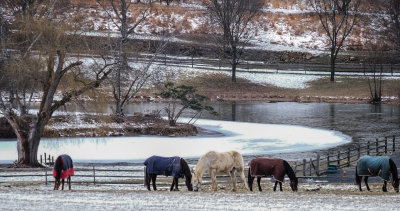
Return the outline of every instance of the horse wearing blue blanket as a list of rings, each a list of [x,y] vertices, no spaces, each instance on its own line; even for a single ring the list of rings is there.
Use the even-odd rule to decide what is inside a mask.
[[[387,192],[387,183],[392,175],[392,185],[395,191],[399,193],[399,181],[397,168],[395,163],[390,157],[386,156],[379,156],[375,157],[369,156],[364,156],[358,159],[356,170],[356,182],[359,186],[359,190],[362,191],[361,184],[362,179],[363,175],[365,178],[364,180],[368,191],[370,191],[368,184],[368,177],[372,177],[379,176],[384,180],[384,184],[382,188],[383,192]]]
[[[150,180],[153,184],[153,190],[157,190],[156,185],[156,181],[157,175],[171,176],[173,177],[173,181],[171,186],[170,191],[179,191],[178,186],[178,179],[186,177],[186,185],[189,191],[193,191],[192,182],[191,184],[192,175],[189,167],[187,163],[183,158],[175,156],[176,157],[168,157],[152,156],[146,159],[144,163],[145,167],[145,184],[150,192]]]

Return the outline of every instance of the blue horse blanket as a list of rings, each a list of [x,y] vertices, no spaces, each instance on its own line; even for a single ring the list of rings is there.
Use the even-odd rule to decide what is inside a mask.
[[[168,176],[172,176],[175,178],[184,178],[184,174],[182,173],[182,169],[180,164],[180,160],[181,158],[177,156],[173,157],[168,157],[152,156],[145,160],[144,164],[146,167],[146,173],[149,174],[163,175]]]
[[[379,156],[375,157],[369,156],[363,156],[358,160],[357,167],[357,172],[359,176],[378,176],[387,181],[388,181],[391,173],[390,172],[390,166],[389,161],[390,157],[386,156]]]
[[[57,169],[62,169],[61,172],[60,178],[63,179],[64,179],[70,176],[74,176],[74,173],[73,162],[70,156],[65,154],[61,155],[56,159],[53,170],[53,177],[57,178]],[[60,162],[57,162],[58,159],[60,159]]]

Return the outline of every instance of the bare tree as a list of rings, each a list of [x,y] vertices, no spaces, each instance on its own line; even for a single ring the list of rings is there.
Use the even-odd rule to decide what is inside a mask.
[[[386,8],[388,8],[388,11],[391,17],[391,20],[392,24],[390,37],[394,44],[395,44],[395,48],[399,53],[400,51],[400,0],[388,0],[388,4]]]
[[[103,10],[107,13],[110,20],[119,30],[120,36],[116,45],[111,47],[116,49],[117,54],[116,57],[118,63],[118,67],[111,77],[111,84],[113,88],[113,94],[116,109],[115,112],[118,115],[123,115],[124,107],[128,104],[130,99],[136,95],[148,81],[151,77],[152,73],[150,69],[152,63],[156,58],[157,55],[163,51],[166,46],[166,42],[159,42],[161,43],[156,49],[155,56],[149,59],[149,62],[144,66],[137,68],[131,66],[128,61],[128,56],[126,47],[129,41],[129,36],[133,35],[137,26],[139,26],[146,18],[149,12],[149,7],[141,4],[134,8],[135,5],[133,0],[96,0],[102,6]],[[131,11],[135,8],[135,12]]]
[[[226,55],[230,61],[232,68],[232,81],[236,83],[236,68],[240,60],[244,50],[244,46],[250,41],[252,34],[248,24],[259,14],[264,4],[264,0],[203,0],[203,5],[206,7],[211,20],[217,24],[220,35],[216,35],[215,39],[221,54]]]
[[[360,0],[311,0],[313,7],[315,11],[318,15],[323,28],[324,29],[329,40],[330,46],[330,62],[331,70],[330,81],[334,81],[335,73],[335,67],[336,61],[338,54],[342,48],[346,39],[352,31],[353,27],[357,24],[358,18],[358,9],[360,4]]]
[[[111,72],[110,65],[105,60],[102,66],[93,68],[93,72],[89,73],[84,71],[79,68],[83,62],[76,59],[67,57],[68,47],[68,41],[66,31],[66,26],[61,23],[54,23],[53,20],[45,18],[46,16],[23,14],[20,16],[16,16],[15,20],[12,24],[13,33],[9,39],[9,46],[6,42],[7,48],[13,48],[13,52],[0,67],[0,78],[1,82],[0,91],[0,112],[12,127],[17,137],[18,163],[23,166],[40,166],[37,160],[37,154],[40,141],[44,128],[56,110],[78,96],[89,90],[96,88],[104,81]],[[31,105],[34,97],[40,98],[40,104],[38,110],[33,113],[31,109]],[[60,89],[60,84],[69,78],[76,82],[67,89]],[[54,99],[56,95],[60,96],[59,100]],[[35,48],[35,52],[31,51]]]

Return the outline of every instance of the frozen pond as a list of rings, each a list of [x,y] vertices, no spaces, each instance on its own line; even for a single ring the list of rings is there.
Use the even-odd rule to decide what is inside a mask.
[[[214,131],[222,135],[215,135],[188,137],[168,137],[150,136],[128,137],[86,138],[43,139],[39,147],[39,154],[47,153],[53,155],[57,155],[62,153],[66,153],[73,157],[75,161],[88,162],[141,161],[152,155],[171,156],[177,155],[187,158],[198,158],[203,154],[210,150],[223,151],[236,150],[245,155],[261,155],[287,152],[297,152],[308,151],[322,148],[326,148],[350,142],[352,138],[339,132],[299,126],[252,123],[225,121],[211,120],[197,120],[196,125],[210,131]],[[10,162],[16,159],[16,141],[4,141],[0,143],[0,158],[1,162]]]

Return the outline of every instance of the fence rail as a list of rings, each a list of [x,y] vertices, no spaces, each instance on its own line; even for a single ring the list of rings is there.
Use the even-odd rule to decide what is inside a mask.
[[[364,155],[370,155],[374,156],[385,155],[396,152],[397,148],[396,137],[392,136],[393,137],[386,137],[383,139],[377,139],[374,141],[369,141],[365,144],[360,144],[356,146],[350,147],[346,151],[328,152],[322,156],[319,152],[316,159],[305,159],[301,162],[294,162],[294,168],[296,175],[302,177],[327,175],[328,174],[337,172],[337,169],[354,166],[359,158]]]
[[[329,175],[337,172],[341,168],[354,166],[359,157],[366,155],[387,155],[395,152],[399,150],[396,137],[392,136],[379,139],[351,147],[346,150],[333,152],[321,153],[317,153],[316,159],[303,159],[303,161],[289,162],[292,166],[297,176],[301,178],[329,176]],[[144,184],[144,169],[140,166],[133,166],[128,169],[112,169],[96,168],[96,166],[81,168],[75,168],[76,175],[74,176],[73,183],[94,184]],[[51,168],[45,168],[41,169],[0,169],[0,182],[13,181],[27,181],[22,178],[30,177],[36,179],[29,179],[41,182],[45,182],[46,185],[54,181]],[[167,185],[171,182],[169,178],[161,176],[158,180],[161,185]],[[229,183],[229,176],[225,175],[218,175],[218,179],[223,179],[222,183]],[[210,180],[209,175],[205,175],[205,180]],[[248,171],[247,166],[245,171]]]

